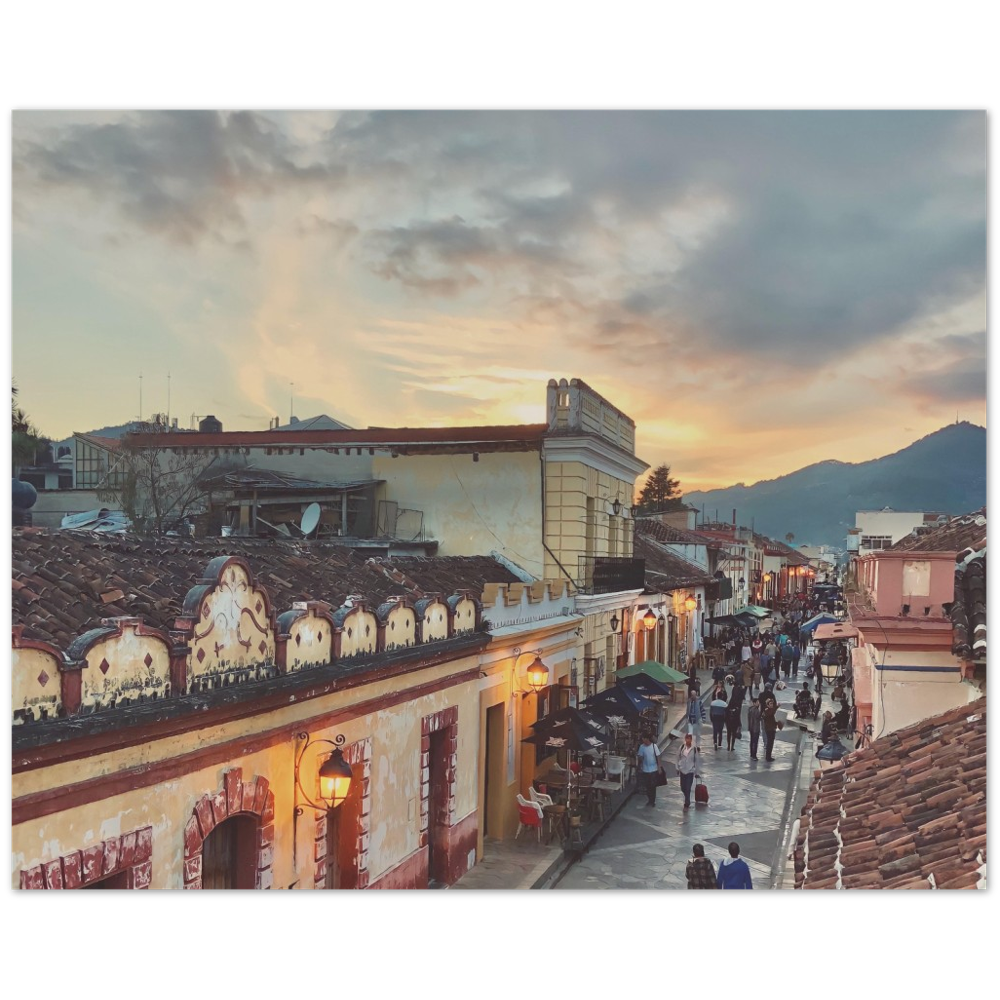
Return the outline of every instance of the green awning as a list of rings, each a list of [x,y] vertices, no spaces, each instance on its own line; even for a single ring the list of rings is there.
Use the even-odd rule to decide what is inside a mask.
[[[749,613],[759,618],[767,617],[774,613],[769,609],[753,605],[749,605],[732,613],[736,615],[743,613]]]
[[[643,672],[657,680],[669,684],[684,682],[688,680],[688,675],[682,672],[669,667],[657,661],[647,660],[627,667],[616,672],[617,677],[628,677]]]

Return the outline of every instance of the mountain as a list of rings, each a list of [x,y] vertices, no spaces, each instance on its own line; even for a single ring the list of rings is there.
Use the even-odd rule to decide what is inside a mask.
[[[986,505],[986,429],[964,421],[943,428],[890,455],[862,463],[848,463],[831,460],[820,462],[773,480],[761,481],[750,486],[740,484],[724,489],[684,494],[685,502],[704,509],[706,518],[728,521],[736,507],[738,523],[782,541],[791,531],[795,544],[828,544],[844,548],[847,529],[855,525],[855,512],[890,507],[897,510],[938,511],[958,516]]]

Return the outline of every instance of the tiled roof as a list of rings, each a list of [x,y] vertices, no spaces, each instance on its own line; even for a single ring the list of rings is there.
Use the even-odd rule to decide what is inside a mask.
[[[953,519],[946,524],[930,528],[919,528],[893,545],[889,551],[930,551],[943,552],[950,551],[959,552],[969,548],[979,551],[986,546],[987,523],[986,508],[984,508]]]
[[[806,565],[810,564],[810,559],[802,553],[783,542],[764,536],[757,536],[758,542],[772,554],[781,556],[790,565]]]
[[[505,566],[487,557],[460,557],[367,559],[344,546],[311,542],[224,538],[198,539],[141,539],[128,535],[107,536],[29,528],[12,530],[12,623],[25,625],[25,637],[46,641],[62,648],[104,618],[142,615],[148,625],[172,629],[189,590],[199,582],[209,561],[219,555],[239,555],[246,559],[259,584],[267,590],[277,610],[289,609],[294,601],[319,600],[338,608],[349,594],[362,595],[373,608],[390,596],[405,594],[416,598],[435,591],[447,596],[459,589],[473,590],[479,598],[484,582],[510,583],[518,580]]]
[[[717,549],[722,547],[718,538],[666,524],[656,518],[640,516],[636,518],[635,525],[636,533],[645,535],[658,541],[666,543],[703,545],[709,548]]]
[[[953,627],[953,653],[966,660],[985,660],[987,652],[986,552],[984,548],[981,552],[970,552],[956,562],[954,601],[949,611]]]
[[[986,862],[986,697],[895,732],[846,757],[814,780],[802,813],[795,853],[796,888],[976,888],[980,883],[980,866]]]
[[[637,533],[634,540],[633,557],[644,559],[646,583],[647,589],[664,592],[681,587],[698,586],[715,582],[715,578],[700,567],[682,558],[651,538]]]
[[[377,447],[433,445],[482,445],[484,450],[494,450],[503,446],[539,447],[548,426],[544,424],[466,427],[420,428],[376,428],[341,430],[296,430],[201,432],[132,435],[135,444],[153,447],[215,448],[250,447]]]

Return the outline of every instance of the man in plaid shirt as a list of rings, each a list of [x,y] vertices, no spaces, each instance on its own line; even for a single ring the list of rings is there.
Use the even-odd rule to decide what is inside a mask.
[[[704,847],[701,843],[693,845],[693,858],[687,864],[686,869],[687,889],[718,889],[714,864],[704,856]]]

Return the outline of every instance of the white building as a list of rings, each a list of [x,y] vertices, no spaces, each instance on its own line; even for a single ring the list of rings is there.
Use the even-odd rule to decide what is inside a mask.
[[[847,548],[852,555],[856,553],[859,557],[888,548],[908,535],[917,527],[947,522],[948,515],[938,512],[926,512],[916,511],[902,512],[886,507],[880,510],[856,511],[855,529],[849,530],[847,538]]]

